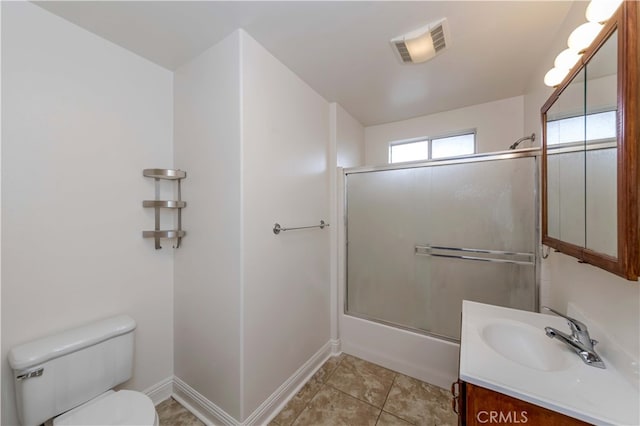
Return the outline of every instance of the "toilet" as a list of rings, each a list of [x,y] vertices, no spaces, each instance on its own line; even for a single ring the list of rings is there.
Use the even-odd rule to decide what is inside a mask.
[[[8,360],[13,370],[18,416],[22,426],[36,426],[45,423],[57,426],[68,425],[125,425],[158,426],[159,420],[153,403],[148,396],[140,392],[128,390],[113,391],[113,388],[131,378],[133,369],[133,350],[135,321],[127,315],[119,315],[16,346],[9,351]]]

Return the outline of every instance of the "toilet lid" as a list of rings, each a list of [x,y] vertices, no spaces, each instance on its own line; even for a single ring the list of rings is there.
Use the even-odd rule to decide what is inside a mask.
[[[70,425],[138,425],[153,426],[155,421],[156,413],[155,408],[150,398],[146,395],[139,392],[126,390],[122,390],[117,392],[110,392],[105,395],[102,395],[64,414],[55,418],[53,423],[55,426]]]

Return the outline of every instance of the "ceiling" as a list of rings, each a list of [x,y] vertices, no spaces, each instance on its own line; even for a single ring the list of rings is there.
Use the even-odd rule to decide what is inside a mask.
[[[523,94],[534,69],[550,45],[573,3],[562,1],[352,1],[218,2],[206,1],[47,1],[37,5],[172,71],[191,60],[238,28],[242,28],[328,101],[339,103],[365,126],[400,120]],[[451,37],[448,49],[430,61],[416,65],[402,65],[395,55],[389,39],[445,17],[448,18]]]

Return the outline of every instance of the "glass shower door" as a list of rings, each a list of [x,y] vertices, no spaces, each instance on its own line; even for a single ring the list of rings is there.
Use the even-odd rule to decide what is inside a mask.
[[[529,310],[536,309],[535,243],[536,239],[535,156],[455,164],[433,162],[423,167],[365,172],[347,174],[347,286],[346,309],[348,314],[420,331],[454,340],[459,339],[461,303],[465,299]]]

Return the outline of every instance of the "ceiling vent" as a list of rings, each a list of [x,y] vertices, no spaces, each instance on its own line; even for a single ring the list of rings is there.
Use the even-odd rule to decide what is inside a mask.
[[[421,63],[433,58],[448,48],[449,44],[449,32],[447,20],[445,18],[438,21],[401,36],[392,39],[391,42],[403,63]]]

